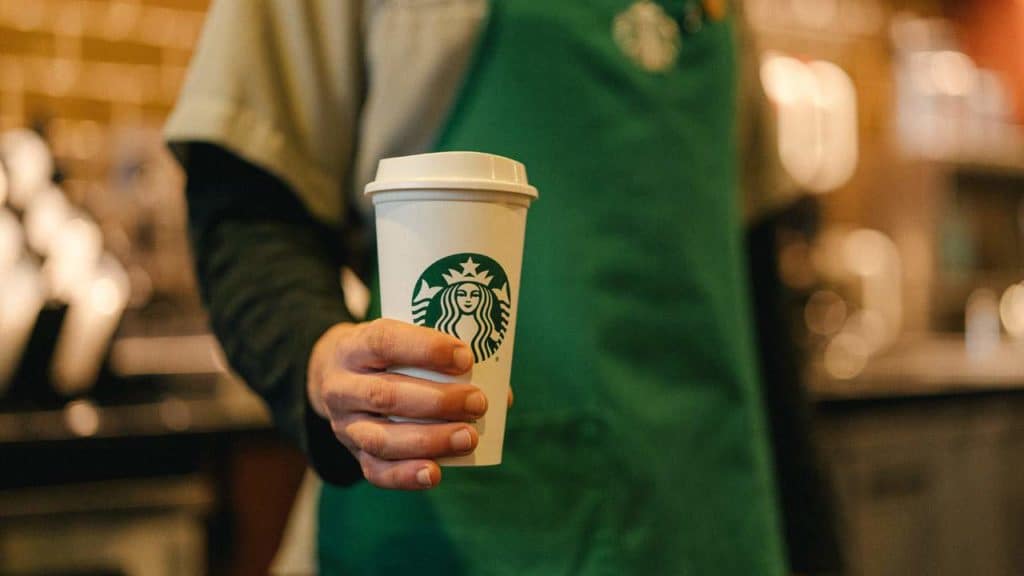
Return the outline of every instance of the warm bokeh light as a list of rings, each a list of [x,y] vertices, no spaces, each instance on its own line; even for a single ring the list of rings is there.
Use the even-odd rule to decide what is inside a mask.
[[[66,396],[72,396],[86,391],[95,381],[101,365],[105,359],[127,301],[130,288],[127,274],[116,260],[107,254],[79,282],[71,293],[67,313],[58,338],[52,363],[52,377],[58,392]]]
[[[67,429],[77,436],[84,437],[94,436],[99,430],[101,422],[99,410],[95,404],[91,401],[82,399],[69,402],[64,408],[63,412],[64,420]]]
[[[0,206],[0,288],[5,282],[5,272],[16,262],[21,258],[24,248],[24,236],[17,218],[10,212]]]
[[[890,325],[879,311],[871,309],[860,309],[850,315],[843,329],[847,333],[857,336],[866,346],[869,354],[874,354],[880,352],[886,344],[890,344],[894,336]]]
[[[870,348],[860,335],[854,333],[844,332],[839,334],[830,341],[826,347],[823,360],[826,372],[832,377],[842,380],[848,380],[854,378],[862,372],[866,365],[870,354]]]
[[[115,314],[122,308],[125,295],[122,289],[118,286],[115,280],[109,277],[102,277],[95,280],[89,290],[89,302],[93,309],[99,313],[107,316]]]
[[[991,356],[998,346],[1000,339],[1000,316],[998,296],[992,290],[985,288],[980,288],[973,291],[968,298],[965,310],[965,345],[968,357],[973,361],[981,361]]]
[[[851,379],[860,374],[873,356],[883,352],[899,339],[903,325],[903,268],[898,248],[888,236],[877,230],[863,228],[853,229],[835,226],[820,236],[813,249],[811,261],[818,277],[828,282],[835,289],[815,291],[804,308],[804,319],[810,333],[831,339],[826,344],[823,360],[826,373],[832,378]]]
[[[17,208],[24,208],[34,194],[48,186],[54,169],[53,159],[45,142],[37,133],[27,130],[15,130],[0,134],[0,156],[7,171],[7,194],[9,203]]]
[[[977,73],[974,63],[967,55],[960,52],[948,50],[928,54],[929,61],[928,65],[931,73],[931,85],[940,92],[953,96],[965,96],[974,89]]]
[[[886,259],[896,254],[896,249],[891,240],[877,230],[865,229],[860,229],[851,232],[845,239],[842,246],[842,256],[847,269],[856,274],[863,276],[875,276],[885,272]]]
[[[859,155],[858,151],[859,143],[857,117],[857,101],[856,92],[852,79],[841,67],[827,61],[813,61],[808,66],[816,78],[819,88],[816,99],[822,154],[817,172],[808,184],[813,191],[824,192],[837,189],[846,184],[853,176],[857,166]]]
[[[5,169],[3,167],[1,162],[0,165],[0,207],[3,207],[6,202],[8,194],[8,181]]]
[[[846,304],[840,296],[834,292],[826,290],[821,290],[812,294],[804,310],[805,325],[813,333],[825,336],[831,335],[837,332],[842,328],[847,317],[847,309]]]
[[[102,235],[97,225],[82,215],[78,215],[67,221],[57,232],[50,244],[48,251],[50,255],[43,266],[50,284],[51,292],[55,297],[66,301],[71,299],[73,293],[83,285],[91,275],[102,252]]]
[[[878,230],[868,229],[857,229],[848,234],[842,244],[842,256],[848,270],[852,272],[858,280],[862,309],[873,313],[884,325],[884,338],[872,349],[894,340],[899,334],[903,324],[903,265],[898,247],[888,236]]]
[[[828,192],[843,186],[853,175],[858,161],[857,93],[849,75],[834,63],[818,60],[806,63],[798,59],[775,52],[767,52],[761,60],[760,77],[766,94],[775,105],[777,128],[777,148],[782,165],[796,182],[811,191]]]
[[[184,401],[176,398],[169,398],[162,401],[159,406],[158,411],[162,422],[170,429],[176,431],[185,431],[190,427],[192,419],[190,408]]]
[[[50,246],[61,229],[74,215],[73,210],[60,189],[55,186],[50,186],[33,197],[25,211],[24,221],[25,233],[29,244],[36,253],[46,256],[50,251]]]
[[[1015,283],[1008,287],[1004,292],[1000,300],[999,312],[1003,327],[1010,336],[1016,338],[1024,337],[1024,284],[1020,283]]]

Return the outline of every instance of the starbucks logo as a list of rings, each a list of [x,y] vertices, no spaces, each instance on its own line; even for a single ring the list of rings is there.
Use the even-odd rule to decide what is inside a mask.
[[[510,288],[506,274],[496,261],[482,254],[460,253],[440,259],[427,268],[419,278],[412,300],[413,321],[418,325],[431,327],[462,340],[470,345],[477,363],[483,362],[496,352],[505,337],[511,314]]]
[[[612,31],[614,39],[622,51],[641,67],[650,72],[663,72],[676,63],[680,50],[680,32],[675,20],[659,5],[649,0],[638,0],[614,18]]]

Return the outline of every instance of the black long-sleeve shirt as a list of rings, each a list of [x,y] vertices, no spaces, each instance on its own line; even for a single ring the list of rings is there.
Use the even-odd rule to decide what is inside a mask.
[[[307,364],[315,342],[333,324],[353,320],[345,306],[339,280],[345,245],[340,232],[315,220],[283,182],[271,174],[218,147],[194,142],[181,154],[187,175],[189,231],[202,298],[210,314],[211,325],[233,369],[267,402],[278,428],[305,451],[311,463],[325,481],[347,485],[361,478],[358,463],[336,439],[328,422],[313,412],[306,395]]]

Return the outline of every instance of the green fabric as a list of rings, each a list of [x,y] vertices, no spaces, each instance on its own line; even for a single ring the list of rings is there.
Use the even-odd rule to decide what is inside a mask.
[[[481,150],[522,160],[542,197],[530,208],[512,383],[517,401],[509,416],[503,465],[489,469],[445,469],[441,487],[425,493],[386,492],[365,484],[349,489],[325,487],[321,497],[319,550],[323,574],[654,574],[781,575],[783,562],[754,365],[747,289],[742,270],[733,127],[733,45],[729,23],[708,23],[699,34],[684,37],[677,64],[665,73],[646,73],[621,52],[611,36],[613,17],[630,6],[630,0],[496,0],[475,64],[437,148],[441,150]],[[682,2],[665,3],[668,13],[682,14]]]

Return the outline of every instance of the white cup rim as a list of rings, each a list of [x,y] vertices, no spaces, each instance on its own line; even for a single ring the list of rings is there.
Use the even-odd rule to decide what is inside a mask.
[[[475,191],[486,192],[507,192],[527,196],[534,200],[538,195],[535,186],[490,180],[470,179],[447,179],[443,180],[429,179],[422,180],[392,181],[368,184],[365,189],[365,195],[371,196],[383,192],[413,190],[425,190],[471,192]]]
[[[500,189],[487,189],[463,187],[457,188],[427,188],[418,186],[406,188],[397,188],[392,187],[376,191],[371,197],[374,205],[395,202],[473,202],[513,204],[528,207],[535,198],[515,191]]]

